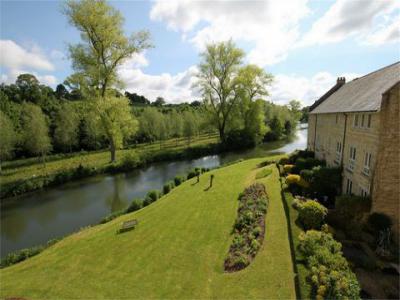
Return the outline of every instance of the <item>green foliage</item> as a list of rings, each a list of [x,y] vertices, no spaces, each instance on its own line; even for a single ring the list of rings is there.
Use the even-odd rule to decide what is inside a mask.
[[[10,158],[13,156],[13,153],[16,142],[16,134],[13,125],[11,121],[6,114],[4,114],[0,109],[0,141],[1,139],[0,148],[0,162]]]
[[[368,219],[368,223],[373,230],[378,233],[383,230],[388,229],[386,228],[391,228],[392,224],[391,218],[382,213],[376,213],[376,212],[369,215]]]
[[[355,275],[351,270],[346,260],[342,255],[341,248],[341,244],[335,241],[331,234],[319,231],[310,230],[300,235],[300,239],[299,250],[306,259],[308,268],[311,272],[310,277],[311,282],[314,288],[315,296],[318,299],[360,299],[360,288]]]
[[[180,175],[178,175],[174,177],[174,182],[175,186],[179,186],[181,184],[185,181],[185,177]]]
[[[327,209],[322,205],[317,202],[312,200],[308,200],[300,206],[299,207],[299,220],[306,230],[311,229],[320,229],[324,222],[325,218],[327,214]]]
[[[362,214],[366,213],[370,211],[371,203],[371,199],[359,196],[349,195],[342,195],[337,197],[336,196],[335,206],[338,212],[341,216],[344,222],[348,222],[351,220],[361,220]]]
[[[13,252],[9,254],[2,259],[0,264],[1,268],[7,267],[14,264],[18,263],[36,255],[43,251],[44,247],[42,246],[38,246],[36,247],[28,248],[20,250],[16,252]]]
[[[272,173],[272,169],[270,168],[264,168],[264,169],[257,173],[256,175],[256,179],[260,179],[268,176]]]
[[[149,191],[146,195],[146,200],[149,199],[150,199],[150,203],[157,201],[160,196],[160,192],[157,190],[153,190]]]
[[[170,182],[165,183],[163,187],[163,193],[164,195],[169,193],[175,186],[174,181],[170,181]]]
[[[107,216],[100,221],[100,224],[103,224],[109,222],[122,215],[126,213],[126,211],[124,210],[119,210],[121,211],[116,211]]]
[[[78,142],[78,138],[79,122],[80,121],[79,116],[74,107],[69,103],[64,103],[59,109],[56,116],[55,121],[55,129],[54,136],[55,142],[61,149],[71,151],[72,147],[76,146]]]
[[[313,173],[313,179],[310,185],[310,190],[313,191],[318,198],[325,196],[327,196],[332,199],[337,195],[340,189],[342,181],[342,173],[340,168],[319,167],[315,167],[312,169]]]
[[[132,201],[128,207],[127,206],[126,213],[128,213],[133,212],[138,210],[142,208],[143,206],[143,200],[139,198],[133,200]]]
[[[23,134],[22,136],[24,148],[32,154],[37,155],[43,156],[47,154],[52,148],[50,139],[49,134],[49,130],[47,122],[45,116],[39,106],[29,103],[24,103],[22,106],[21,118]]]
[[[149,33],[146,31],[141,31],[133,34],[129,37],[126,37],[123,30],[124,20],[120,12],[108,4],[105,0],[95,1],[85,0],[81,1],[69,0],[65,3],[64,12],[70,22],[80,33],[83,42],[69,46],[70,56],[73,62],[73,67],[78,74],[90,85],[92,93],[96,92],[95,88],[100,87],[100,95],[104,98],[109,87],[120,83],[117,74],[117,68],[134,54],[151,47],[149,40]]]
[[[325,161],[322,161],[314,158],[308,157],[310,158],[304,158],[300,157],[296,159],[295,164],[292,170],[292,172],[296,174],[300,174],[301,171],[306,169],[309,170],[310,170],[317,166],[325,166]]]

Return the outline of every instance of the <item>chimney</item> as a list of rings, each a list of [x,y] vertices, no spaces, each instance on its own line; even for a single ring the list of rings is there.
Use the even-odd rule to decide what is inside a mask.
[[[337,85],[340,86],[344,85],[346,82],[346,81],[345,77],[338,77],[337,80]]]

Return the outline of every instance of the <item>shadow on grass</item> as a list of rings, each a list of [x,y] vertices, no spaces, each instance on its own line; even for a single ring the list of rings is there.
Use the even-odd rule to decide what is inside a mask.
[[[290,219],[290,213],[288,205],[286,198],[284,194],[285,193],[282,181],[280,176],[279,180],[281,185],[281,198],[283,202],[286,218],[288,230],[288,237],[290,245],[292,260],[293,269],[295,273],[295,284],[296,298],[298,299],[302,299],[302,294],[300,289],[299,272],[298,268],[297,267],[297,263],[293,238],[292,227]]]

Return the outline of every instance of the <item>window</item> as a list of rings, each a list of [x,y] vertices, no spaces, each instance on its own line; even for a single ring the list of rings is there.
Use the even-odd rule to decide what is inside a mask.
[[[356,114],[354,116],[354,127],[358,127],[359,121],[359,116],[360,115]]]
[[[370,113],[367,118],[367,127],[370,128],[371,128],[372,115]]]
[[[351,146],[350,148],[350,152],[349,163],[347,167],[348,170],[352,172],[353,171],[355,166],[356,152],[356,148]]]
[[[360,186],[360,193],[361,197],[364,197],[365,198],[369,196],[369,189],[368,189],[364,187]]]
[[[362,114],[361,119],[361,127],[364,127],[365,116],[366,115]]]
[[[372,154],[368,152],[365,153],[364,161],[364,165],[363,172],[365,175],[369,175],[370,173],[371,162]]]
[[[340,163],[342,150],[342,146],[341,142],[337,142],[336,149],[336,157],[335,161],[338,165]]]
[[[356,158],[356,148],[354,147],[350,147],[350,160],[355,160]]]
[[[335,123],[338,124],[339,120],[339,114],[336,114],[336,118]]]
[[[348,177],[346,184],[346,194],[350,195],[351,193],[352,195],[352,182]]]

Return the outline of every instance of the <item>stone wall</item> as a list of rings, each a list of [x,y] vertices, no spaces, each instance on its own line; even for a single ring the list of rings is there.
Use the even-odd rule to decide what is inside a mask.
[[[398,238],[399,231],[400,189],[399,191],[400,179],[400,120],[399,116],[400,112],[400,83],[384,94],[381,106],[381,119],[379,133],[379,147],[377,161],[377,165],[374,176],[372,198],[372,211],[384,213],[391,217],[394,223],[395,236]]]

